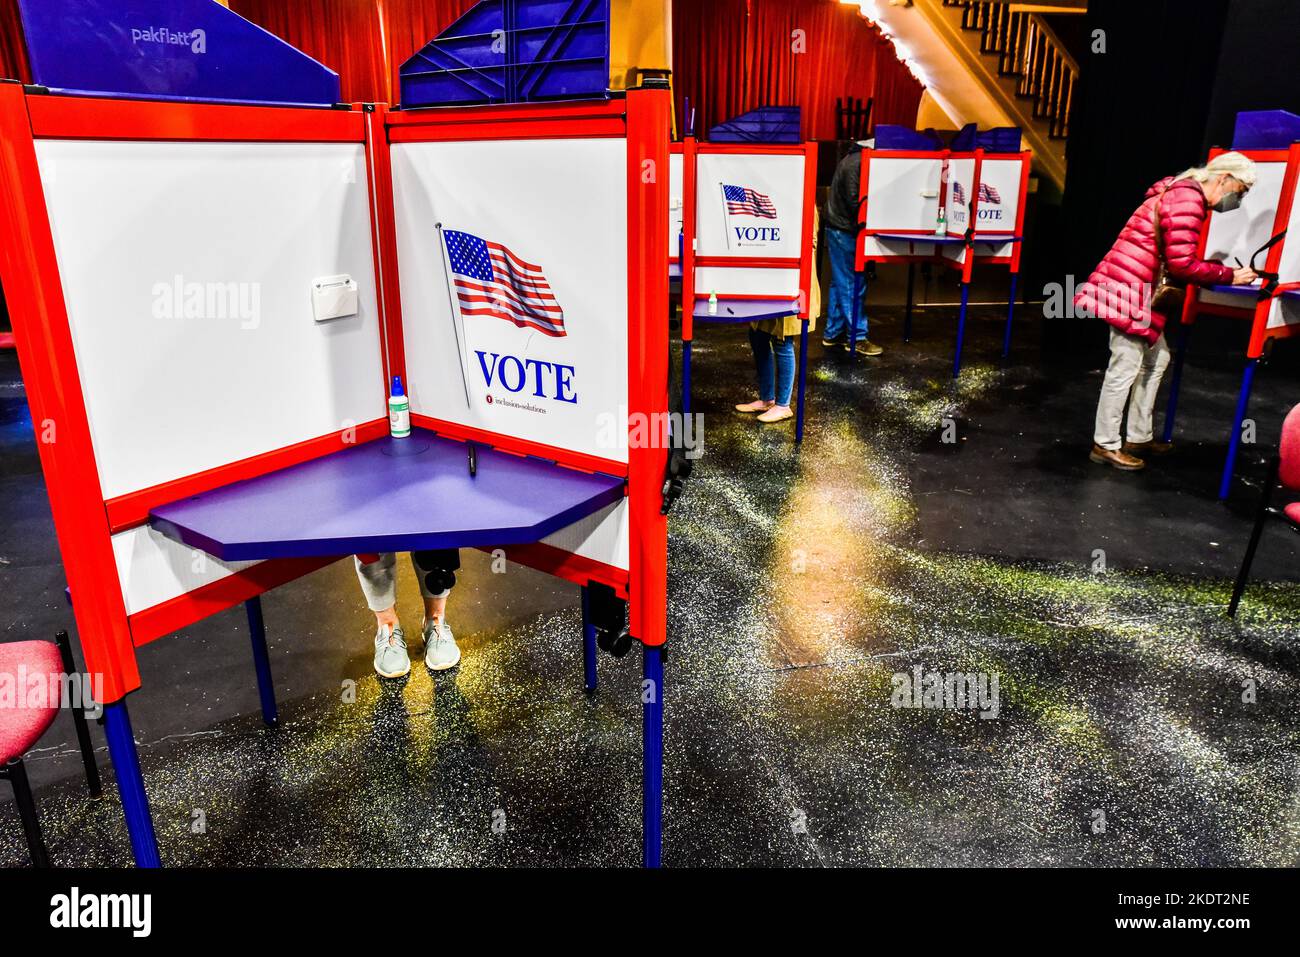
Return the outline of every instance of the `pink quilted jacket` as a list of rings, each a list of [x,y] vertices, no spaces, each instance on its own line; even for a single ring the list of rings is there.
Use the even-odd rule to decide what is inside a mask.
[[[1158,202],[1167,264],[1172,279],[1179,283],[1207,286],[1232,282],[1233,269],[1223,264],[1197,259],[1197,246],[1209,214],[1203,190],[1195,180],[1166,178],[1153,185],[1095,271],[1079,286],[1074,299],[1077,315],[1100,317],[1123,332],[1155,342],[1162,333],[1167,317],[1151,310],[1149,304],[1158,268],[1153,212]]]

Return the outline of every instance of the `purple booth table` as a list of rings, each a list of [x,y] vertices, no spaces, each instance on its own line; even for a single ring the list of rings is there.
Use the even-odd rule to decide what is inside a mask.
[[[696,302],[693,312],[694,320],[701,322],[730,323],[751,322],[791,317],[799,314],[798,304],[788,299],[739,299],[718,297],[716,313],[710,313],[708,300],[702,299]],[[804,404],[806,388],[806,363],[808,320],[804,319],[801,324],[798,378],[798,403],[796,413],[796,444],[802,441],[804,426]],[[685,342],[683,356],[683,412],[690,412],[691,384],[690,368],[691,356],[690,342]]]
[[[150,524],[165,535],[225,561],[239,561],[533,543],[621,499],[624,494],[624,478],[572,470],[541,459],[516,456],[476,444],[477,474],[469,475],[467,444],[415,428],[407,439],[385,437],[272,473],[226,486],[152,510]]]

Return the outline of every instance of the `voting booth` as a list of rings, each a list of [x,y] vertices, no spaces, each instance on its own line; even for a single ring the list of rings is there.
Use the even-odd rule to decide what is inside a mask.
[[[1201,315],[1238,319],[1249,324],[1244,368],[1218,492],[1219,499],[1228,498],[1254,381],[1273,341],[1300,334],[1300,242],[1287,240],[1300,218],[1294,199],[1300,165],[1300,117],[1281,111],[1255,111],[1238,114],[1232,147],[1254,161],[1258,180],[1243,198],[1239,208],[1225,213],[1212,210],[1198,248],[1198,258],[1253,268],[1262,278],[1249,286],[1188,287],[1178,332],[1162,440],[1172,440],[1185,360],[1192,328]],[[1209,161],[1228,150],[1216,148],[1209,151]]]
[[[683,411],[691,411],[691,352],[695,323],[737,323],[794,317],[801,321],[795,441],[803,440],[810,291],[816,279],[813,253],[816,176],[816,143],[757,142],[702,143],[688,136],[682,144],[682,283]]]
[[[904,341],[911,337],[915,264],[936,263],[960,272],[961,296],[953,364],[954,379],[960,374],[971,277],[977,265],[1005,265],[1012,274],[1002,355],[1009,353],[1032,153],[1018,150],[1018,130],[1014,152],[999,152],[978,147],[969,150],[921,148],[863,148],[861,160],[859,218],[860,226],[856,260],[855,317],[849,332],[854,339],[865,286],[864,270],[867,263],[906,263],[908,267],[907,300],[904,325]],[[886,142],[879,129],[876,143]],[[931,146],[918,140],[917,146]]]
[[[38,74],[37,80],[66,94],[0,84],[0,265],[86,667],[94,678],[137,864],[160,863],[126,702],[143,688],[136,649],[223,609],[246,603],[265,718],[277,719],[258,596],[339,559],[388,551],[459,547],[503,548],[508,558],[581,586],[586,687],[594,691],[596,644],[619,653],[635,640],[643,649],[645,865],[660,861],[663,699],[667,541],[662,492],[668,455],[667,184],[642,170],[668,165],[669,93],[647,88],[596,100],[418,109],[337,108],[337,78],[317,65],[326,92],[315,105],[247,105],[113,98]],[[162,6],[208,16],[207,43],[240,47],[240,62],[255,62],[270,36],[207,0]],[[407,438],[391,437],[386,402],[395,376],[409,395],[413,428]],[[109,37],[115,12],[149,5],[93,3]],[[264,104],[274,100],[275,78],[256,91]]]

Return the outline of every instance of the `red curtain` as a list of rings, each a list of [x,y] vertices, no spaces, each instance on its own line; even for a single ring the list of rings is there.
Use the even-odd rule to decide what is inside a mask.
[[[801,105],[805,138],[830,139],[835,135],[834,101],[838,97],[874,98],[873,120],[913,125],[922,88],[893,53],[892,45],[851,6],[832,0],[673,0],[674,83],[678,100],[687,95],[698,110],[697,132],[761,105]],[[474,4],[474,0],[230,0],[230,8],[340,73],[344,101],[396,102],[400,99],[397,72],[402,62]],[[0,0],[0,75],[31,81],[14,0]]]
[[[381,21],[376,0],[230,0],[230,9],[274,34],[340,74],[343,102],[388,102],[388,71],[381,36]]]
[[[806,139],[833,139],[835,135],[835,101],[837,97],[874,98],[873,121],[913,125],[923,87],[894,55],[892,44],[852,6],[825,0],[673,0],[674,85],[678,98],[689,97],[697,112],[697,133],[747,110],[766,105],[801,105]]]
[[[25,83],[30,83],[31,79],[18,11],[17,0],[0,0],[0,77],[11,79],[18,79]]]

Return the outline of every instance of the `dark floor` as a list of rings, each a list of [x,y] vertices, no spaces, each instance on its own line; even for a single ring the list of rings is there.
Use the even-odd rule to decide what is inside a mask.
[[[1058,334],[1024,308],[1011,363],[999,361],[1001,309],[976,308],[961,381],[950,380],[951,309],[923,310],[912,345],[900,343],[901,310],[876,307],[870,336],[888,349],[883,359],[858,361],[812,346],[807,441],[795,451],[788,426],[764,428],[728,411],[750,388],[744,329],[703,327],[695,345],[696,408],[705,414],[707,453],[672,522],[666,753],[666,863],[672,865],[1292,865],[1300,863],[1300,653],[1300,538],[1275,524],[1266,532],[1251,590],[1235,624],[1223,612],[1249,528],[1250,486],[1242,485],[1228,508],[1213,497],[1237,384],[1244,331],[1224,321],[1198,330],[1187,371],[1176,452],[1139,476],[1093,467],[1085,458],[1105,353],[1100,323]],[[493,576],[485,555],[469,552],[449,616],[466,653],[459,671],[433,680],[419,667],[405,685],[380,684],[370,671],[370,621],[344,562],[272,593],[264,601],[284,726],[274,733],[261,727],[242,611],[235,609],[140,650],[144,688],[129,699],[165,862],[213,865],[516,864],[631,865],[639,861],[639,663],[601,657],[599,698],[582,696],[577,588],[521,568]],[[51,634],[71,620],[15,361],[0,356],[0,557],[5,641]],[[70,720],[63,716],[29,760],[51,852],[62,865],[130,863],[117,797],[85,801]],[[891,708],[892,676],[914,669],[998,676],[1001,708],[996,721],[957,711]],[[1243,475],[1256,477],[1285,410],[1298,399],[1294,360],[1283,356],[1260,375],[1253,409],[1262,445],[1247,452]],[[6,787],[0,808],[0,864],[23,865],[27,858]],[[415,586],[406,569],[401,610],[416,619]],[[872,301],[893,298],[898,276],[888,275]],[[959,441],[943,443],[944,418],[955,421]],[[923,291],[922,299],[951,298],[947,288]]]

